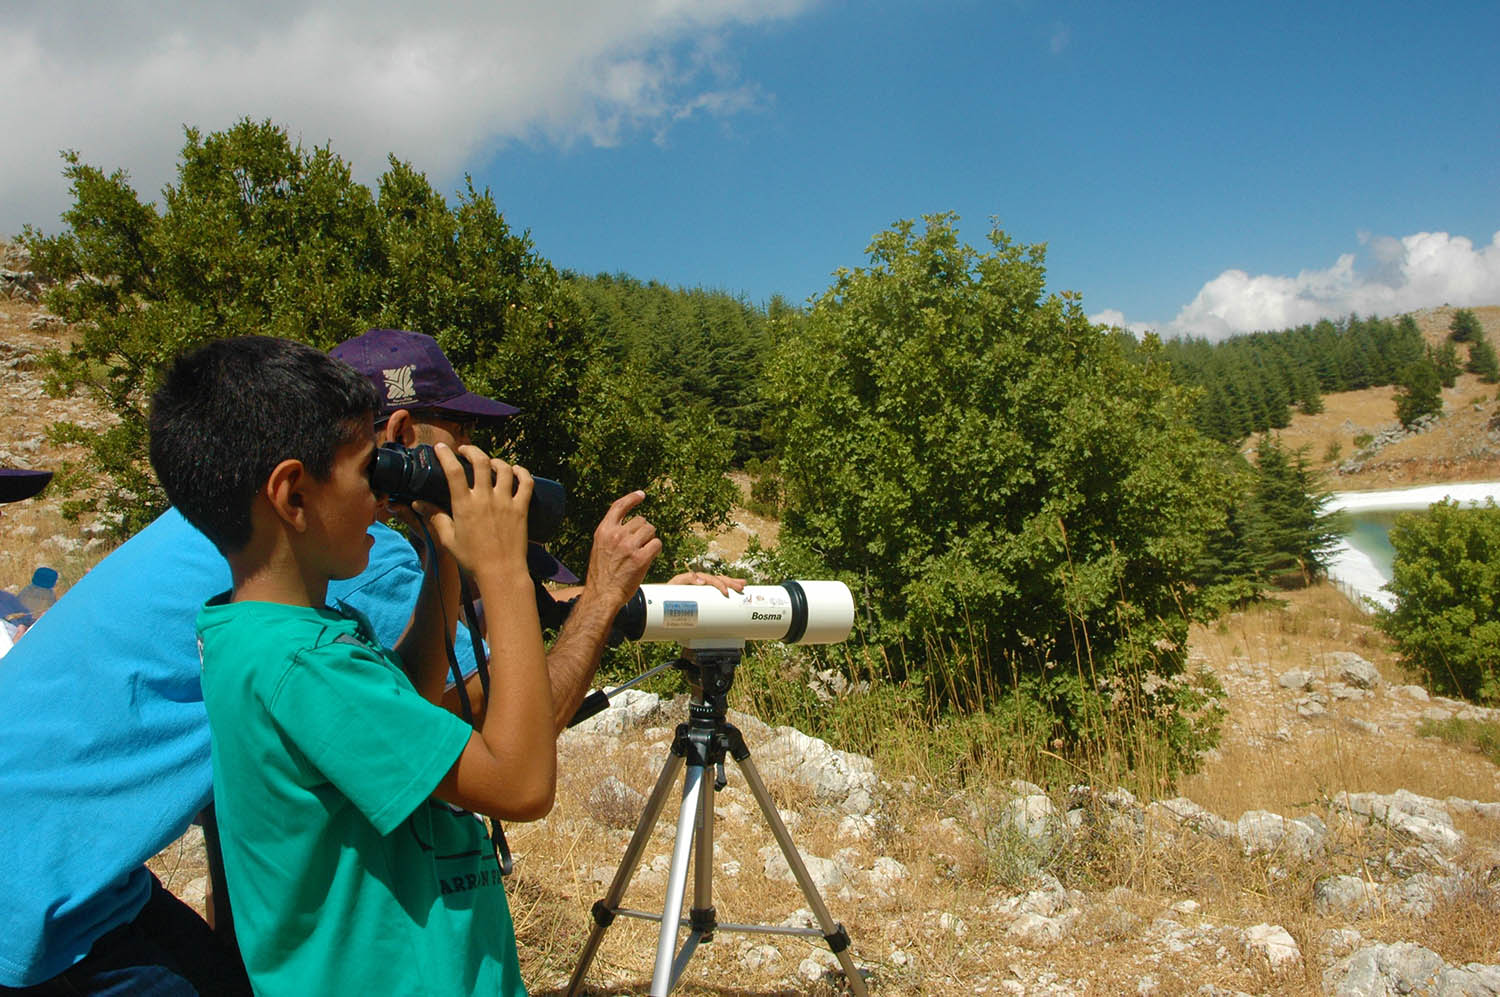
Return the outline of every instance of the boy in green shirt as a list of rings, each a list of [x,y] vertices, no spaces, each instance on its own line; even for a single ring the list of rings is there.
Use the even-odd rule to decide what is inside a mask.
[[[416,504],[436,547],[411,624],[393,651],[381,648],[363,617],[325,606],[327,582],[360,573],[369,555],[368,528],[384,506],[369,484],[377,399],[369,380],[344,363],[305,345],[260,336],[213,342],[177,362],[152,401],[150,459],[171,502],[227,556],[234,588],[206,604],[198,619],[203,691],[211,725],[214,790],[237,937],[256,993],[523,994],[511,922],[494,853],[475,811],[511,821],[537,819],[551,808],[556,778],[554,711],[526,555],[526,516],[533,483],[529,473],[465,445],[458,449],[474,468],[471,486],[451,448],[436,448],[450,486],[451,512]],[[470,575],[486,605],[493,682],[507,693],[490,702],[478,731],[439,706],[447,663],[444,644],[457,562]]]

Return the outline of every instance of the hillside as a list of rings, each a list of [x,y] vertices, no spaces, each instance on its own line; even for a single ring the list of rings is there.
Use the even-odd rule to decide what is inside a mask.
[[[1192,630],[1190,659],[1217,675],[1227,691],[1224,741],[1179,785],[1117,787],[1114,773],[1079,770],[1070,787],[927,770],[907,750],[865,759],[745,715],[735,717],[833,916],[849,929],[855,962],[871,971],[874,995],[1176,995],[1429,993],[1500,996],[1500,767],[1479,754],[1416,733],[1423,720],[1500,720],[1500,714],[1431,696],[1403,674],[1381,635],[1334,589],[1320,586]],[[563,737],[557,806],[547,820],[509,830],[519,869],[508,887],[527,980],[536,995],[560,995],[588,931],[590,904],[604,895],[684,709],[684,697],[657,699],[642,694]],[[35,354],[71,335],[31,302],[0,299],[0,462],[50,467],[73,455],[42,437],[43,424],[61,417],[99,425],[105,418],[82,397],[51,399],[43,392]],[[725,922],[807,924],[806,904],[777,863],[773,840],[733,766],[716,808],[715,902]],[[1496,476],[1488,426],[1495,390],[1465,379],[1449,394],[1447,415],[1432,432],[1384,448],[1360,473],[1330,478],[1338,489]],[[677,993],[742,997],[834,994],[826,950],[806,940],[726,933],[692,957]],[[64,522],[58,496],[6,508],[0,582],[15,587],[35,563],[52,563],[71,582],[108,549],[91,524]],[[1388,392],[1327,397],[1324,415],[1299,418],[1282,436],[1319,460],[1334,440],[1348,459],[1356,436],[1394,422]],[[624,920],[611,929],[589,976],[603,994],[645,993],[655,944],[653,928]],[[677,808],[674,797],[646,846],[626,906],[661,910]],[[169,888],[201,906],[205,879],[201,835],[191,832],[151,862]],[[775,524],[738,511],[721,541],[730,557],[751,532],[768,539]],[[859,711],[859,691],[830,692],[830,710]],[[1500,308],[1479,309],[1490,336],[1500,338]],[[1423,322],[1441,332],[1448,319],[1436,309]],[[751,691],[736,688],[736,706],[748,707]]]
[[[1379,489],[1431,483],[1500,480],[1500,386],[1483,384],[1475,374],[1461,374],[1453,388],[1443,390],[1444,412],[1435,428],[1398,440],[1365,457],[1359,456],[1363,437],[1375,438],[1388,431],[1400,431],[1395,415],[1395,388],[1383,387],[1323,396],[1325,411],[1316,415],[1294,414],[1290,426],[1277,432],[1289,448],[1305,448],[1312,465],[1324,472],[1324,485],[1334,491]],[[1412,313],[1427,342],[1437,346],[1446,340],[1454,308],[1442,307]],[[1472,308],[1492,345],[1500,342],[1500,305]],[[1353,460],[1359,464],[1357,469],[1339,470]],[[1460,346],[1460,360],[1467,358]],[[1253,449],[1254,438],[1245,449]]]

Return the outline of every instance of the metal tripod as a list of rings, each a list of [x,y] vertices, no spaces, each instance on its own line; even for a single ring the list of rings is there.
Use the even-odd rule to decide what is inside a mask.
[[[571,997],[578,994],[604,933],[618,915],[661,922],[650,997],[667,997],[700,942],[710,942],[717,930],[822,937],[836,957],[854,997],[866,997],[867,990],[849,952],[849,938],[843,927],[833,921],[752,760],[740,731],[725,720],[727,696],[743,646],[691,649],[678,664],[690,686],[689,720],[677,727],[673,744],[605,898],[592,905],[594,924],[566,992]],[[819,929],[719,923],[712,901],[714,798],[726,783],[724,760],[727,753],[738,765],[816,919]],[[671,787],[685,766],[686,771],[663,912],[659,915],[619,907],[668,798]],[[690,853],[694,872],[693,905],[686,919],[681,918]],[[686,927],[689,934],[674,957],[679,929]],[[715,769],[711,789],[704,791],[709,767]]]

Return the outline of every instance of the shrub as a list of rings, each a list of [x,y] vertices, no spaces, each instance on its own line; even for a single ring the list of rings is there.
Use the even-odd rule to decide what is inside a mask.
[[[1395,608],[1377,615],[1378,626],[1393,639],[1404,663],[1424,675],[1433,690],[1486,703],[1500,702],[1500,560],[1500,510],[1491,499],[1482,507],[1464,508],[1446,499],[1425,512],[1399,516],[1389,536],[1395,553],[1392,582],[1386,587],[1398,598]]]
[[[767,393],[779,421],[786,507],[781,546],[847,579],[858,595],[864,639],[888,652],[892,670],[920,677],[937,696],[958,689],[945,672],[971,655],[992,686],[1029,696],[1048,710],[1060,733],[1084,737],[1115,696],[1139,697],[1144,687],[1181,671],[1194,591],[1189,579],[1207,534],[1223,524],[1229,500],[1211,445],[1191,424],[1192,396],[1174,383],[1153,337],[1130,360],[1118,339],[1089,323],[1075,294],[1044,296],[1043,250],[1017,246],[996,230],[987,255],[959,243],[952,215],[929,216],[923,233],[906,221],[875,237],[868,268],[844,270],[802,321],[801,335],[781,341],[769,369]]]

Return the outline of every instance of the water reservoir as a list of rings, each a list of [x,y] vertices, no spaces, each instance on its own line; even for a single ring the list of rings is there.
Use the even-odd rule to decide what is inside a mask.
[[[1393,596],[1381,588],[1391,579],[1394,552],[1389,539],[1389,532],[1399,513],[1422,510],[1448,497],[1465,505],[1481,505],[1487,497],[1500,501],[1500,482],[1436,485],[1375,492],[1343,492],[1334,494],[1326,510],[1344,510],[1352,529],[1335,552],[1329,567],[1329,577],[1357,602],[1364,605],[1366,600],[1387,608],[1394,605]]]

